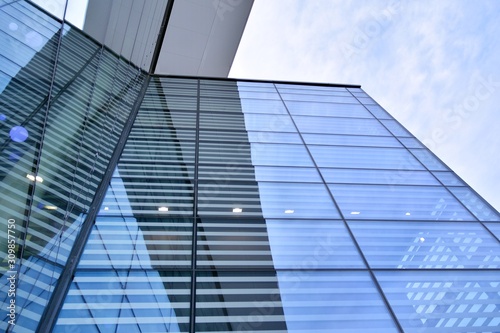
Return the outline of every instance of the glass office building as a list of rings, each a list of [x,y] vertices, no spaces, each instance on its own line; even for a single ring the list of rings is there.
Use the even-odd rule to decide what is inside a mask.
[[[24,1],[3,1],[0,7],[0,187],[0,251],[2,255],[1,314],[0,330],[10,332],[444,332],[498,332],[500,321],[500,215],[358,86],[258,81],[151,75],[83,34]]]

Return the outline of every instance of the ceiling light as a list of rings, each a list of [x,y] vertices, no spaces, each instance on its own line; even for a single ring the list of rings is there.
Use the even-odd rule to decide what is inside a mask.
[[[424,237],[420,237],[419,241],[420,239],[420,242],[424,242],[425,240],[425,238]]]
[[[406,212],[405,214],[406,216],[410,216],[412,214],[410,212]]]
[[[57,206],[49,205],[45,205],[44,208],[48,210],[57,210]]]
[[[293,214],[294,212],[294,210],[288,209],[283,212],[286,214]]]
[[[43,182],[43,178],[39,176],[35,176],[31,174],[27,174],[26,176],[29,180],[33,181],[37,180],[36,181],[41,183]]]
[[[354,215],[358,215],[361,213],[358,211],[353,211],[349,214]]]
[[[233,208],[233,213],[241,213],[243,211],[242,208]]]
[[[107,211],[109,210],[109,207],[105,206],[107,207],[104,207],[104,210]]]
[[[167,212],[169,210],[168,207],[162,206],[163,207],[159,207],[158,210],[159,211],[163,212]]]

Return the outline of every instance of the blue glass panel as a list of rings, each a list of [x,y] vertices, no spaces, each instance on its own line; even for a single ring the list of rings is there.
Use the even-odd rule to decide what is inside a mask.
[[[468,187],[449,187],[449,189],[470,211],[481,221],[500,221],[500,214],[490,206],[480,197]]]
[[[132,218],[105,217],[101,216],[97,218],[79,264],[79,269],[85,268],[106,269],[117,268],[128,269],[135,268],[148,269],[166,267],[191,267],[192,230],[193,222],[189,219],[178,218],[174,219],[150,217]]]
[[[451,172],[440,172],[436,171],[432,173],[436,176],[436,178],[446,186],[466,186],[466,184],[460,179],[458,177],[455,173]]]
[[[257,113],[278,114],[288,114],[288,113],[282,101],[272,100],[243,99],[240,100],[241,106],[241,110],[245,113]]]
[[[280,97],[276,91],[277,90],[271,91],[255,91],[243,90],[239,87],[239,97],[243,99],[243,98],[248,99],[256,99],[277,100],[281,100]]]
[[[268,132],[247,132],[249,142],[264,143],[291,143],[302,144],[302,140],[298,133],[290,133]]]
[[[307,87],[301,86],[303,87],[285,88],[280,88],[278,89],[281,94],[303,95],[318,96],[322,97],[329,96],[344,96],[351,97],[352,95],[344,88],[338,88],[340,87],[332,88],[328,87],[312,86]]]
[[[295,126],[291,120],[290,116],[286,115],[275,115],[261,114],[245,113],[244,116],[245,122],[245,126],[247,131],[261,131],[284,132],[297,132]]]
[[[269,245],[268,237],[265,220],[262,218],[241,218],[240,214],[233,214],[234,218],[223,218],[219,216],[212,218],[203,217],[197,224],[197,247],[196,258],[198,267],[217,269],[231,267],[237,267],[240,269],[250,269],[255,267],[273,269],[273,259]]]
[[[381,135],[392,136],[377,120],[373,119],[341,118],[325,117],[293,116],[293,118],[297,126],[301,133],[314,133],[337,134],[369,135],[379,136]]]
[[[299,183],[281,183],[259,182],[259,191],[263,214],[267,218],[341,218],[336,209],[326,188],[323,184]]]
[[[302,270],[298,271],[277,271],[283,309],[287,323],[287,332],[378,332],[382,333],[398,331],[375,285],[366,271],[317,271]]]
[[[382,123],[388,128],[390,132],[396,136],[408,137],[412,137],[412,135],[402,126],[396,121],[394,120],[381,120]]]
[[[57,322],[53,332],[62,333],[72,331],[93,333],[106,332],[189,332],[190,294],[190,275],[184,272],[176,272],[145,270],[135,270],[125,271],[109,269],[104,271],[79,271],[74,278]]]
[[[374,221],[358,222],[350,221],[349,225],[356,239],[369,263],[372,268],[422,268],[426,269],[435,268],[500,268],[500,244],[477,222],[468,223],[430,222],[410,222],[401,220],[396,222],[378,222]]]
[[[258,181],[274,181],[297,182],[323,182],[319,174],[315,168],[291,167],[277,167],[259,166],[255,166],[255,179]]]
[[[276,92],[276,87],[275,89],[274,84],[265,82],[255,82],[241,81],[236,82],[239,91],[267,91]]]
[[[409,149],[412,153],[424,166],[430,170],[435,171],[433,170],[440,171],[448,171],[448,168],[432,154],[429,150],[425,149]]]
[[[214,332],[288,332],[280,297],[280,291],[275,271],[243,271],[239,272],[221,271],[198,271],[196,275],[196,307],[195,332],[203,333]]]
[[[374,118],[362,105],[356,104],[345,104],[323,103],[308,102],[292,101],[285,101],[286,105],[288,109],[292,115],[322,116],[343,117],[370,118]]]
[[[489,230],[490,231],[500,240],[500,223],[484,223],[484,224]]]
[[[403,328],[408,332],[497,332],[500,325],[500,321],[498,305],[500,301],[500,285],[497,271],[475,271],[386,271],[374,272],[390,304]]]
[[[358,100],[365,105],[376,105],[377,103],[372,99],[368,97],[359,97]]]
[[[383,185],[329,185],[336,201],[345,217],[349,219],[409,219],[428,220],[467,220],[471,221],[476,219],[443,187],[425,186]]]
[[[318,166],[323,167],[365,168],[378,169],[411,170],[420,170],[424,169],[420,163],[405,149],[391,148],[346,147],[336,146],[317,146],[309,145],[309,149]]]
[[[345,135],[314,134],[309,134],[305,133],[307,134],[302,134],[304,140],[307,144],[330,145],[358,146],[386,147],[401,147],[401,145],[396,138],[392,137],[380,136],[367,136]]]
[[[416,138],[410,137],[400,137],[398,138],[405,147],[410,148],[424,148],[424,147]]]
[[[251,143],[251,149],[252,165],[285,166],[313,166],[313,163],[305,147],[301,145],[271,144]]]
[[[343,222],[339,221],[309,220],[282,220],[266,219],[268,235],[275,269],[297,269],[302,270],[307,269],[330,268],[363,268],[364,264]]]
[[[282,99],[286,101],[304,101],[317,102],[340,103],[347,103],[358,104],[357,100],[349,94],[346,96],[319,95],[305,94],[300,94],[296,93],[292,94],[282,93],[281,94]]]
[[[354,169],[339,169],[321,168],[321,172],[327,183],[355,183],[401,185],[439,185],[439,182],[427,171],[405,170],[376,170]]]
[[[374,116],[380,119],[392,119],[392,118],[383,108],[378,105],[364,105]]]
[[[288,89],[293,91],[300,90],[307,92],[314,93],[322,92],[326,94],[329,94],[333,92],[347,92],[346,88],[342,87],[327,86],[317,85],[293,84],[290,84],[278,83],[280,84],[275,84],[279,91],[284,91]]]

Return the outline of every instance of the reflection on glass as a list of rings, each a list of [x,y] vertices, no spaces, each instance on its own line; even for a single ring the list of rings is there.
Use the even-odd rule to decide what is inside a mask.
[[[498,280],[498,271],[442,271],[375,271],[376,276],[392,308],[405,331],[426,332],[497,332],[500,322],[498,305],[500,301],[500,284]]]
[[[284,210],[289,209],[294,209],[293,218],[339,218],[340,216],[337,211],[326,188],[323,184],[302,183],[281,183],[259,182],[259,191],[263,214],[265,218],[283,218],[288,217]]]
[[[267,219],[266,222],[272,254],[275,269],[298,269],[296,270],[327,268],[362,268],[364,265],[342,221],[320,220],[281,220]],[[296,217],[293,214],[289,217]]]
[[[458,225],[447,222],[417,222],[400,220],[391,222],[380,222],[374,221],[358,222],[350,221],[349,225],[355,237],[371,267],[376,268],[420,268],[424,269],[457,268],[500,268],[500,245],[480,224],[463,222]]]
[[[329,185],[335,199],[346,218],[365,219],[392,219],[411,218],[405,214],[410,211],[412,219],[431,220],[467,220],[472,221],[476,220],[460,203],[443,188],[439,187],[431,186],[381,185]],[[360,213],[352,216],[353,210]]]
[[[287,324],[287,332],[382,332],[399,332],[396,327],[381,297],[367,271],[316,271],[304,269],[297,271],[278,271],[278,278],[282,305]]]

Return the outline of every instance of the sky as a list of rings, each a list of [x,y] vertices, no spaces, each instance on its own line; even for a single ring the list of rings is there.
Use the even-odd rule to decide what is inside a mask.
[[[422,0],[416,1],[400,0],[255,0],[229,77],[240,78],[358,84],[494,207],[500,209],[500,1],[496,0]],[[235,7],[242,0],[231,0]]]

